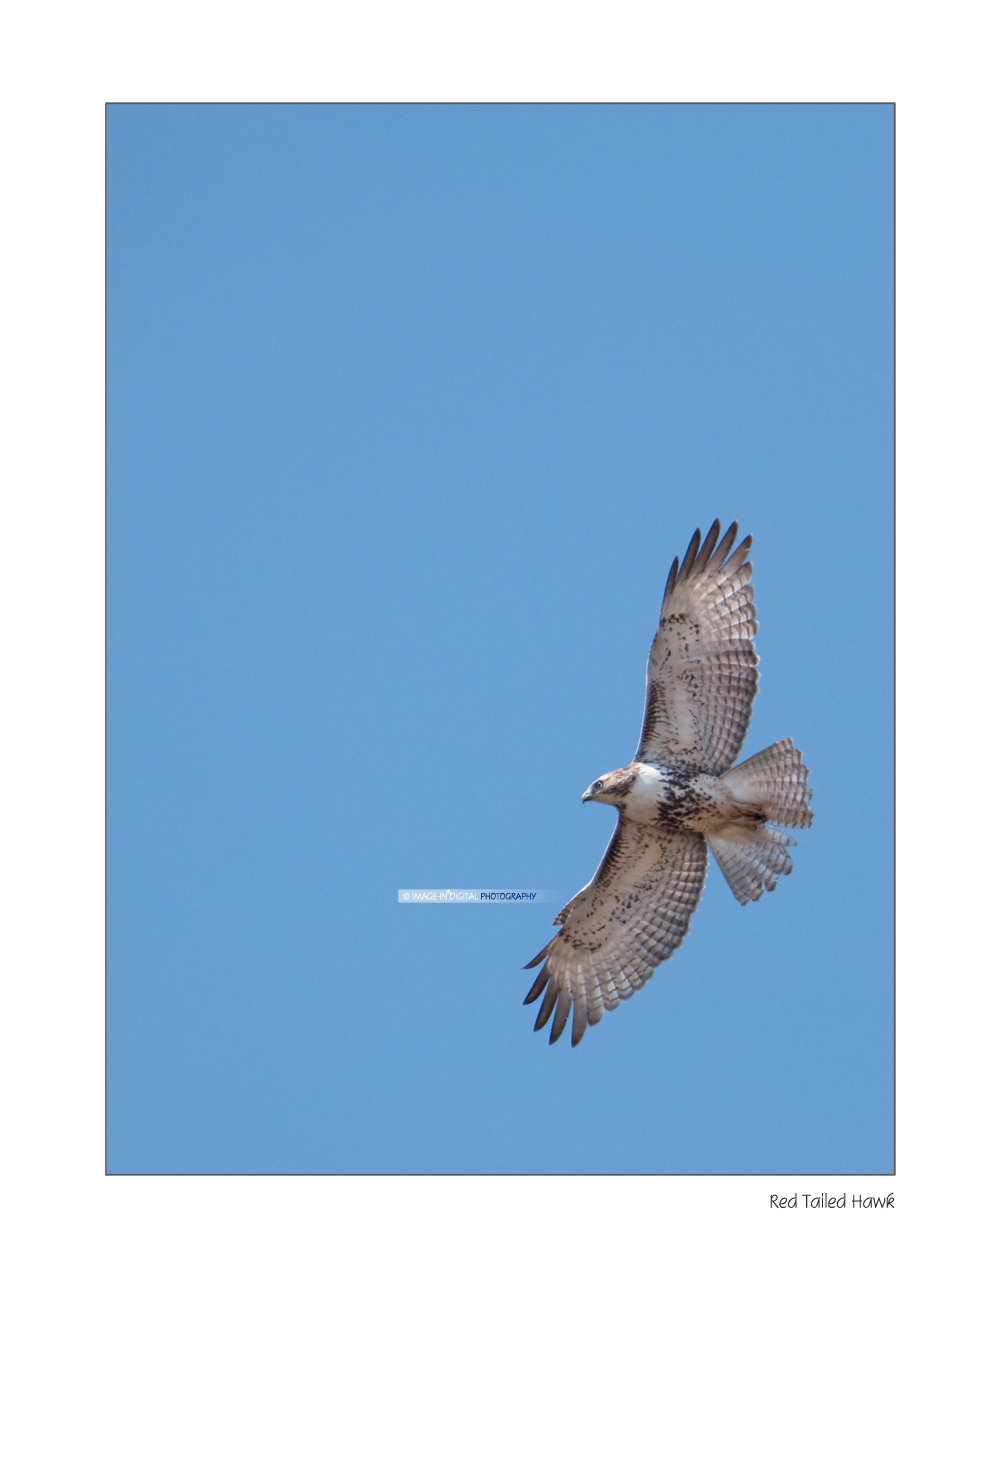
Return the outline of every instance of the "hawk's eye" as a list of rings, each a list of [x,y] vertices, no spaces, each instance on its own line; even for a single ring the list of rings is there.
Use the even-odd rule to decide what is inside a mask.
[[[604,786],[604,782],[603,779],[600,779],[595,782],[594,787],[597,791],[603,790]]]

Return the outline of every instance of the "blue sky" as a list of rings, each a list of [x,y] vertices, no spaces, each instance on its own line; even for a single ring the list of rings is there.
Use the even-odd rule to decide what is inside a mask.
[[[892,1166],[892,113],[890,107],[114,107],[108,121],[108,548],[109,582],[108,1163],[113,1172],[887,1172]],[[563,901],[590,879],[615,824],[612,809],[579,801],[592,778],[631,759],[641,723],[645,661],[670,560],[717,515],[753,533],[762,681],[745,753],[792,734],[813,774],[815,826],[800,836],[793,875],[757,905],[740,909],[714,866],[686,942],[647,987],[572,1049],[532,1033],[524,964],[546,942],[557,907],[400,907],[397,887],[546,887]]]

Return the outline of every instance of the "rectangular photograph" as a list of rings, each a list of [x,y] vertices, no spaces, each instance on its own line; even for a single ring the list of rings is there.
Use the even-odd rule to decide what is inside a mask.
[[[108,661],[107,1164],[110,1174],[891,1174],[894,1170],[893,772],[894,112],[872,105],[127,105],[107,109],[107,467]]]

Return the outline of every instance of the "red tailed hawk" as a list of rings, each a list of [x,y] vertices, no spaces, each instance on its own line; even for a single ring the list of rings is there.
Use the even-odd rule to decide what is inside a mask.
[[[632,763],[595,780],[582,798],[618,807],[618,825],[594,879],[570,901],[553,922],[562,928],[526,968],[542,967],[524,1002],[528,1005],[545,993],[534,1029],[539,1031],[554,1013],[549,1043],[558,1040],[573,1009],[572,1044],[576,1046],[588,1028],[643,986],[682,943],[702,891],[710,847],[734,895],[742,905],[775,888],[778,875],[790,873],[792,837],[769,824],[803,829],[812,823],[808,771],[790,739],[780,741],[737,766],[732,765],[743,743],[758,682],[750,536],[734,550],[736,522],[721,539],[717,519],[703,541],[696,530],[681,564],[673,560],[648,664],[646,706],[640,742]]]

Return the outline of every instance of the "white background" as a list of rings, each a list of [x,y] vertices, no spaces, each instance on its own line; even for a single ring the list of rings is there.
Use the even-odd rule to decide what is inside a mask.
[[[621,1457],[985,1457],[995,1287],[995,1185],[991,1175],[997,963],[992,931],[993,705],[996,460],[996,45],[986,4],[586,4],[203,4],[36,4],[7,19],[4,72],[5,285],[2,575],[4,660],[3,1072],[6,1173],[4,1428],[9,1456],[20,1458]],[[112,1178],[103,1177],[103,242],[105,101],[895,101],[898,105],[898,1176],[894,1179]],[[895,1192],[894,1211],[770,1211],[770,1191]]]

